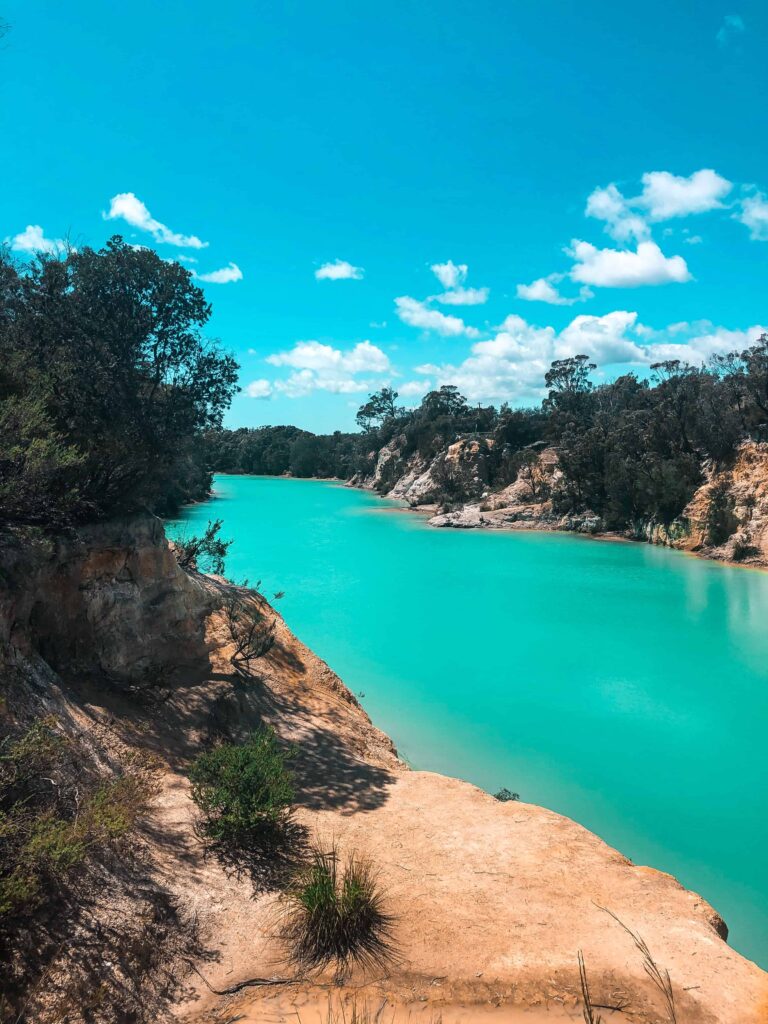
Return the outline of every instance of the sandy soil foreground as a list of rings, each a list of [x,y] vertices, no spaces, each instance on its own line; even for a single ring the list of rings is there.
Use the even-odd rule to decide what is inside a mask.
[[[526,1021],[530,1024],[582,1019],[577,952],[583,951],[594,1001],[604,1021],[665,1022],[673,1019],[644,971],[643,960],[630,935],[610,913],[642,937],[662,971],[669,970],[680,1024],[747,1024],[768,1020],[768,976],[726,945],[721,919],[702,898],[682,888],[673,878],[646,867],[638,867],[573,821],[539,807],[519,802],[503,804],[468,783],[430,773],[408,770],[338,678],[278,621],[277,644],[248,681],[233,677],[218,613],[209,619],[209,637],[215,646],[210,676],[177,688],[162,711],[134,724],[139,736],[162,760],[161,787],[148,828],[158,877],[197,918],[205,952],[190,971],[188,996],[175,1013],[188,1024],[300,1020],[305,1024],[327,1020],[328,997],[350,1009],[352,999],[387,1021],[442,1022]],[[395,916],[399,961],[379,977],[355,976],[340,990],[330,976],[297,981],[276,938],[278,864],[267,860],[246,865],[224,863],[197,839],[185,768],[203,740],[212,735],[241,735],[260,721],[268,721],[301,749],[297,759],[297,827],[310,839],[369,854],[379,867],[389,909]],[[242,986],[252,978],[287,981],[281,985]],[[89,710],[96,720],[110,712],[93,704]]]

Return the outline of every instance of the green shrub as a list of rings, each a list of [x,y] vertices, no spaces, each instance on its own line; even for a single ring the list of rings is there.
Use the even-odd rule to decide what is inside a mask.
[[[34,909],[45,897],[49,902],[53,895],[64,890],[91,852],[121,838],[130,831],[146,801],[146,785],[136,778],[125,776],[106,782],[73,777],[66,772],[67,762],[77,754],[76,744],[55,731],[55,721],[44,717],[15,738],[8,734],[0,744],[0,932],[12,924],[8,919]]]
[[[237,842],[247,839],[270,825],[276,825],[285,818],[294,797],[293,778],[286,765],[294,753],[293,749],[285,750],[280,747],[274,729],[263,728],[256,731],[242,744],[224,743],[199,755],[192,764],[189,775],[192,786],[192,797],[204,815],[204,832],[212,839]]]
[[[501,802],[515,801],[519,800],[519,794],[511,791],[507,787],[503,787],[494,794],[493,793],[495,799]]]
[[[183,530],[173,542],[178,563],[184,569],[198,569],[218,575],[224,575],[226,557],[233,540],[223,541],[219,534],[223,524],[221,520],[209,521],[202,536],[188,536]]]
[[[313,850],[308,864],[299,871],[284,898],[285,908],[281,932],[290,960],[302,969],[321,969],[335,962],[340,978],[353,963],[365,968],[379,968],[394,957],[391,933],[394,919],[385,912],[383,895],[370,861],[353,853],[341,866],[336,848],[329,851]]]

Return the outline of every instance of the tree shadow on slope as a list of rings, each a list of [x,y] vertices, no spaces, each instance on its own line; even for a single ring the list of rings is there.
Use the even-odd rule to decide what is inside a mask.
[[[217,957],[201,941],[196,919],[184,911],[174,896],[155,882],[142,863],[132,863],[124,856],[107,865],[93,865],[70,891],[42,914],[32,916],[25,922],[19,958],[5,967],[0,1000],[0,1020],[24,1021],[51,1022],[59,1021],[149,1024],[165,1017],[172,1005],[195,994],[187,969],[189,962],[212,961]],[[21,1004],[14,998],[14,988]]]
[[[290,703],[273,694],[270,702],[275,724],[285,728],[297,750],[292,765],[295,777],[296,805],[314,811],[335,810],[345,815],[376,810],[387,802],[390,787],[396,782],[396,775],[386,768],[370,763],[355,753],[350,738],[343,732],[348,718],[336,709],[326,708],[323,725],[315,722],[297,728],[292,720],[293,710]]]
[[[198,823],[195,828],[195,832],[203,847],[205,857],[215,859],[228,877],[241,881],[247,879],[251,884],[253,898],[263,894],[283,890],[297,871],[306,861],[309,848],[309,832],[305,826],[289,818],[283,821],[265,825],[257,834],[234,843],[229,841],[208,838]]]

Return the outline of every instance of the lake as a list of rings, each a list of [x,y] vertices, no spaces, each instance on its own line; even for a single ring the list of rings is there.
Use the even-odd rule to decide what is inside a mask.
[[[727,922],[733,946],[768,969],[768,796],[768,573],[727,567],[644,544],[600,542],[567,534],[442,530],[427,527],[423,519],[369,493],[326,482],[217,475],[213,500],[189,507],[168,531],[199,532],[210,518],[223,519],[222,536],[234,539],[227,565],[229,578],[261,580],[264,593],[286,592],[278,607],[298,637],[331,665],[413,766],[464,778],[493,793],[503,787],[577,820],[636,862],[667,871],[711,902]]]

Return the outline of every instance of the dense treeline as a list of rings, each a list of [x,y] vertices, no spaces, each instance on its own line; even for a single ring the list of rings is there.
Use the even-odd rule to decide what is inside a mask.
[[[539,496],[551,498],[557,512],[592,511],[615,529],[650,520],[668,524],[678,517],[702,480],[705,464],[727,465],[743,438],[765,439],[768,435],[768,337],[764,337],[746,351],[713,358],[707,366],[695,367],[676,360],[653,365],[649,380],[628,373],[609,383],[595,385],[590,376],[596,368],[584,354],[554,362],[544,380],[549,395],[539,408],[471,406],[454,386],[445,386],[428,394],[416,410],[399,407],[395,390],[383,388],[362,405],[356,418],[362,433],[317,436],[289,427],[264,427],[257,430],[213,431],[205,435],[209,468],[216,470],[348,478],[356,473],[371,474],[377,452],[393,441],[403,459],[418,454],[428,462],[459,438],[474,437],[484,455],[491,488],[501,488],[532,467],[542,446],[555,446],[562,474],[555,491]],[[462,496],[450,494],[450,481],[446,480],[446,499]]]
[[[87,247],[62,254],[40,254],[27,266],[16,264],[7,252],[0,251],[0,518],[4,523],[61,525],[143,508],[164,512],[209,491],[211,477],[198,453],[201,432],[217,426],[236,389],[237,363],[201,335],[212,310],[187,270],[175,262],[164,261],[152,250],[134,248],[115,236],[99,252]]]
[[[360,455],[360,435],[337,432],[331,435],[316,435],[293,426],[266,426],[261,428],[210,431],[205,434],[205,456],[209,465],[217,471],[263,475],[290,475],[298,477],[334,477],[349,478],[356,471]]]

